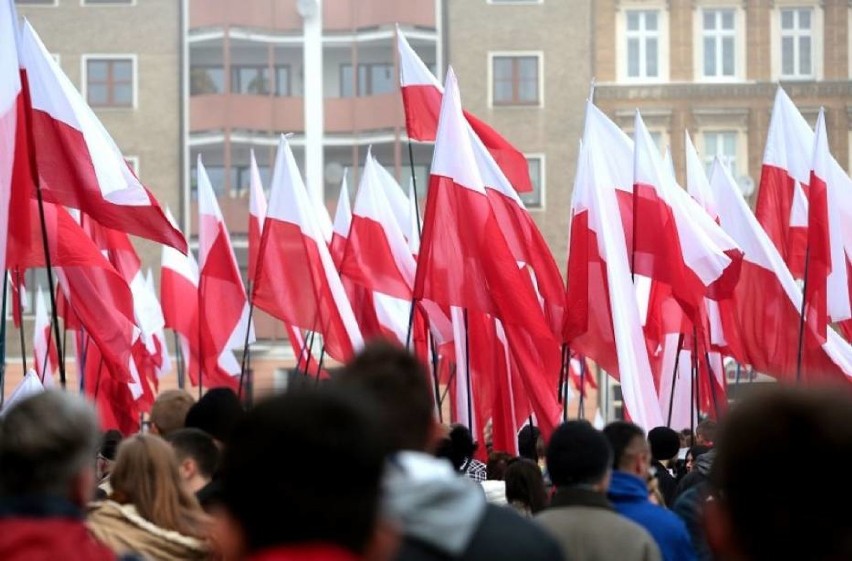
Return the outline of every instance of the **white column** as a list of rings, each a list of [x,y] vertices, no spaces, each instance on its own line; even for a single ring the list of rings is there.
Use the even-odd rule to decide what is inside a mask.
[[[324,194],[324,174],[323,151],[324,117],[322,22],[322,0],[298,0],[297,8],[303,20],[304,45],[303,49],[304,87],[305,170],[307,190],[316,201],[322,201]]]

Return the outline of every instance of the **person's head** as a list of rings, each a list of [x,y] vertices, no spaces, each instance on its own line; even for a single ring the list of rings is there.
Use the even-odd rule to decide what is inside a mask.
[[[526,425],[518,432],[518,445],[520,457],[528,459],[537,462],[542,456],[542,452],[543,441],[540,430],[536,427],[532,425]]]
[[[58,391],[46,391],[17,403],[0,420],[0,496],[23,495],[52,495],[64,498],[81,507],[91,499],[96,479],[94,458],[97,452],[100,440],[98,421],[94,408],[81,397]]]
[[[552,482],[556,487],[589,486],[602,493],[608,488],[613,459],[612,449],[606,437],[586,421],[576,420],[564,423],[555,430],[551,437],[547,452],[547,461],[548,471]]]
[[[454,469],[459,470],[471,459],[477,447],[468,428],[460,424],[452,425],[452,427],[448,434],[442,456],[448,458],[453,465]]]
[[[341,372],[336,379],[337,384],[345,388],[357,388],[373,398],[377,406],[385,441],[391,451],[409,450],[420,451],[432,450],[440,437],[441,428],[434,419],[434,405],[427,373],[421,362],[414,356],[400,347],[387,342],[377,341],[368,344]]]
[[[220,447],[227,441],[235,426],[244,413],[242,406],[236,393],[229,388],[213,388],[205,393],[198,402],[191,406],[186,415],[184,426],[188,428],[196,428],[208,433]]]
[[[99,480],[107,477],[110,473],[114,464],[118,446],[123,437],[120,431],[114,429],[110,429],[104,433],[97,456],[97,476]]]
[[[603,431],[613,450],[613,468],[618,471],[629,473],[645,479],[650,467],[650,450],[643,431],[640,427],[632,423],[623,421],[616,421],[607,425]]]
[[[143,518],[164,529],[176,531],[185,535],[199,537],[203,535],[202,526],[203,514],[196,499],[184,486],[179,473],[176,455],[167,442],[155,435],[138,434],[124,440],[119,447],[117,458],[110,478],[112,489],[111,499],[121,504],[132,504]]]
[[[509,503],[519,503],[525,506],[533,515],[547,507],[547,495],[541,470],[537,463],[527,459],[522,458],[510,463],[506,470],[505,476],[506,498]]]
[[[166,440],[173,446],[179,465],[179,471],[182,479],[190,492],[195,493],[209,483],[218,467],[220,452],[212,437],[200,429],[186,428],[171,433]]]
[[[767,561],[781,559],[804,559],[810,561],[832,561],[852,558],[852,518],[827,504],[840,505],[841,509],[852,502],[852,485],[848,484],[848,471],[852,461],[852,395],[847,387],[825,390],[794,388],[773,388],[766,394],[748,398],[732,409],[722,424],[710,477],[714,500],[707,502],[705,508],[705,529],[708,542],[718,559],[739,559],[747,561]],[[827,458],[831,461],[820,463],[818,473],[814,474],[814,458]]]
[[[692,446],[693,439],[691,429],[686,428],[679,431],[680,441],[680,448],[688,448]]]
[[[696,428],[695,441],[695,445],[705,446],[711,448],[715,445],[717,430],[717,424],[715,420],[708,419],[699,423]]]
[[[696,460],[702,455],[711,449],[705,446],[700,446],[696,445],[689,448],[686,454],[685,459],[685,468],[687,473],[692,471],[694,469]]]
[[[192,396],[184,390],[176,389],[165,391],[159,394],[152,406],[150,417],[150,432],[164,437],[174,431],[184,427],[185,419],[190,408],[195,402]]]
[[[647,439],[649,443],[653,459],[661,462],[669,460],[677,456],[680,446],[680,435],[671,428],[660,426],[649,431]]]
[[[237,426],[224,452],[221,471],[223,506],[235,522],[232,531],[240,537],[232,542],[243,543],[243,555],[273,547],[311,543],[336,545],[357,554],[364,553],[374,538],[378,523],[380,486],[385,450],[371,400],[358,392],[333,386],[294,391],[263,401],[247,413]]]
[[[509,461],[514,458],[512,455],[505,452],[492,452],[489,456],[486,465],[486,480],[505,480],[505,472],[508,466]]]

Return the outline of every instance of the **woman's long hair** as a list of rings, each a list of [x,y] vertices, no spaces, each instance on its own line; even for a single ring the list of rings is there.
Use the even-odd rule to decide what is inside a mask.
[[[539,466],[531,460],[525,459],[518,459],[510,463],[505,473],[506,496],[508,503],[517,502],[527,507],[531,513],[535,514],[544,509],[548,503],[544,480]]]
[[[132,504],[143,518],[162,528],[175,531],[181,534],[198,538],[205,538],[205,515],[195,497],[184,488],[179,472],[178,462],[172,447],[158,436],[139,434],[126,439],[120,446],[110,478],[113,491],[110,498],[121,504]]]

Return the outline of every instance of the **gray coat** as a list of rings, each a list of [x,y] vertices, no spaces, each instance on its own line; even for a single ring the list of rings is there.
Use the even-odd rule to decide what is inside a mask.
[[[644,528],[617,513],[604,495],[593,490],[580,488],[560,488],[554,496],[549,508],[536,516],[535,520],[543,526],[559,541],[566,561],[661,561],[662,556],[653,538]]]

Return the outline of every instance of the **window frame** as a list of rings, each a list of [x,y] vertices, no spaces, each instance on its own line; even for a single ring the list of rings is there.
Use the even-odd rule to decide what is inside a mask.
[[[351,87],[351,80],[344,80],[344,68],[352,69],[353,65],[349,62],[339,63],[338,70],[339,83],[338,92],[340,98],[345,99],[363,97],[368,97],[378,95],[386,95],[395,91],[398,85],[394,77],[394,64],[391,62],[359,62],[354,71],[354,76],[355,88],[352,95],[343,96],[343,84],[349,84]],[[391,74],[391,89],[385,92],[375,93],[374,90],[371,70],[376,67],[389,67]],[[365,78],[363,89],[361,78],[363,68]]]
[[[546,186],[546,154],[543,152],[532,152],[528,153],[524,153],[526,160],[539,159],[540,173],[540,204],[536,206],[531,206],[524,202],[526,209],[531,212],[536,211],[545,211],[547,206],[547,200],[546,195],[547,191]],[[519,197],[523,197],[524,193],[518,193]]]
[[[724,154],[720,154],[718,150],[712,155],[708,155],[707,134],[714,134],[719,138],[725,134],[733,134],[735,143],[734,148],[734,163],[736,166],[736,170],[731,170],[734,180],[739,182],[741,176],[748,175],[748,166],[747,153],[743,152],[747,149],[747,136],[742,129],[735,127],[714,126],[700,129],[700,144],[698,147],[702,163],[705,167],[705,172],[709,178],[713,162],[718,155],[729,157]],[[730,170],[730,161],[724,162]],[[742,169],[744,165],[746,169]]]
[[[138,84],[139,80],[138,61],[138,55],[134,53],[121,54],[113,53],[86,53],[81,56],[81,94],[88,105],[94,110],[134,110],[138,109]],[[101,61],[99,60],[114,61],[130,60],[131,64],[131,105],[93,105],[89,102],[88,93],[89,88],[88,71],[88,63],[91,61]]]
[[[695,72],[696,78],[704,82],[729,82],[741,79],[741,70],[744,66],[743,62],[742,51],[745,45],[745,41],[742,35],[745,23],[742,11],[734,5],[715,5],[700,8],[696,10],[695,35],[696,39],[695,52]],[[708,12],[716,12],[716,23],[720,25],[722,12],[733,12],[733,30],[725,30],[719,27],[709,31],[704,28],[704,18]],[[727,75],[721,73],[724,63],[720,44],[724,38],[733,38],[733,74]],[[717,70],[716,75],[707,75],[705,65],[705,40],[711,36],[714,40],[715,55]]]
[[[189,93],[190,97],[201,95],[222,95],[228,93],[225,89],[225,68],[223,64],[194,64],[190,67],[189,72],[190,91]],[[192,71],[198,69],[205,71],[219,69],[222,73],[222,90],[217,92],[197,93],[192,93]]]
[[[778,47],[780,60],[779,73],[780,78],[786,80],[811,80],[816,79],[816,62],[815,39],[816,11],[813,6],[780,6],[778,9],[779,31],[777,47]],[[784,54],[783,43],[785,38],[793,38],[793,60],[794,72],[790,74],[784,74]],[[800,40],[806,37],[810,40],[810,73],[804,74],[800,72],[802,60],[800,49]],[[783,26],[784,12],[792,12],[794,17],[794,28],[787,30]],[[800,26],[800,15],[804,12],[810,12],[810,24],[806,34]]]
[[[650,84],[665,83],[670,80],[670,14],[667,2],[642,2],[636,0],[629,2],[623,2],[616,14],[616,78],[618,82],[633,84]],[[629,37],[627,29],[628,13],[633,11],[648,12],[658,12],[658,22],[657,36],[658,44],[658,77],[631,77],[628,73],[628,41]]]
[[[770,45],[771,49],[771,71],[770,80],[776,82],[806,82],[819,81],[824,78],[825,52],[825,10],[821,2],[813,0],[775,0],[770,19],[771,27]],[[812,74],[808,76],[783,75],[782,31],[781,26],[782,14],[783,10],[799,10],[802,9],[810,9],[812,14],[811,23],[811,38]]]
[[[496,108],[503,109],[514,108],[518,109],[541,108],[545,107],[544,68],[545,61],[543,51],[489,51],[487,55],[487,103],[489,108]],[[495,60],[500,58],[512,58],[516,59],[527,58],[535,58],[537,63],[536,65],[537,77],[537,100],[534,102],[513,101],[508,103],[495,101],[494,96],[494,68]],[[515,81],[513,76],[513,83],[520,83]],[[514,97],[516,92],[512,92]]]

